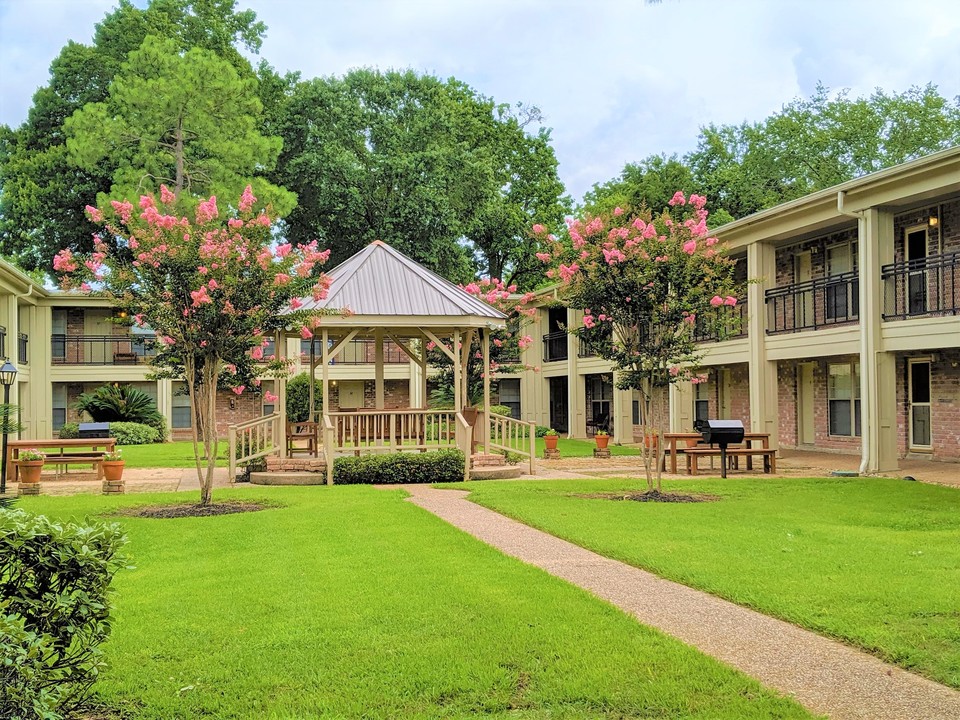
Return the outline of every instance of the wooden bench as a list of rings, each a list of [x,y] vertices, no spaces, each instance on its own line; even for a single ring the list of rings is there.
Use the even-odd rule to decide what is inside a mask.
[[[726,457],[733,459],[744,457],[751,459],[756,456],[763,457],[764,473],[770,474],[776,472],[776,450],[765,448],[730,448],[726,450]],[[700,457],[721,457],[721,452],[719,448],[684,448],[684,454],[687,458],[687,475],[697,475],[699,471],[698,462]]]
[[[61,475],[61,469],[71,464],[92,465],[96,471],[98,481],[103,478],[102,466],[104,451],[90,451],[82,453],[71,453],[49,454],[45,455],[44,466],[53,465],[55,469],[55,476],[58,480]]]

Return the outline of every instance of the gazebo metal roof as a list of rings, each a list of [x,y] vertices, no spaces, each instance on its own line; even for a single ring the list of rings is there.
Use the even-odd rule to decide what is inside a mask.
[[[325,318],[324,324],[328,326],[347,324],[355,326],[363,322],[360,318],[383,318],[389,325],[395,325],[398,319],[416,320],[413,325],[442,323],[449,326],[452,321],[459,325],[474,326],[491,322],[502,326],[506,319],[505,315],[386,244],[379,239],[328,272],[332,281],[327,297],[316,302],[312,297],[301,298],[304,310],[319,309],[348,310],[353,313],[353,318],[342,318],[349,323],[341,323],[336,316]]]

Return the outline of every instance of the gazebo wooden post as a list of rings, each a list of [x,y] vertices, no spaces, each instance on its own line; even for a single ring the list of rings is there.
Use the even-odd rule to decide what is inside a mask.
[[[277,383],[277,403],[280,415],[279,429],[278,433],[279,455],[281,459],[286,457],[287,444],[286,407],[286,377],[280,377]],[[274,341],[274,351],[277,358],[282,359],[287,355],[285,351],[286,335],[282,330],[278,330],[275,334]]]
[[[309,348],[309,411],[308,420],[313,421],[318,421],[315,412],[315,370],[316,366],[315,337],[311,337]]]
[[[323,405],[322,421],[320,426],[323,430],[323,449],[326,466],[326,481],[328,485],[333,485],[333,470],[335,457],[332,434],[326,431],[326,419],[331,407],[329,400],[329,332],[326,328],[321,331],[321,360],[322,364],[321,373],[321,389]],[[311,370],[311,382],[315,373]]]
[[[484,453],[489,455],[491,451],[491,419],[490,386],[491,363],[490,362],[490,329],[483,329],[480,334],[483,354],[483,398],[484,426],[483,430],[484,448]]]
[[[420,339],[420,357],[419,361],[420,369],[420,378],[422,398],[421,407],[426,410],[429,406],[427,368],[427,362],[428,352],[427,347],[428,341],[425,335]]]
[[[384,338],[382,329],[378,328],[374,332],[375,344],[375,408],[382,411],[385,407],[384,368]]]

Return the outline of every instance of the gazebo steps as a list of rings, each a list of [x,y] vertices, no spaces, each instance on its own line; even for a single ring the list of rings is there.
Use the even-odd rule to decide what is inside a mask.
[[[504,465],[500,466],[485,466],[472,468],[470,472],[470,477],[471,481],[480,480],[512,479],[520,478],[522,474],[522,468],[518,465]]]
[[[251,472],[250,477],[251,484],[268,485],[285,485],[289,486],[322,485],[326,483],[326,472],[296,471],[265,471],[263,472]]]

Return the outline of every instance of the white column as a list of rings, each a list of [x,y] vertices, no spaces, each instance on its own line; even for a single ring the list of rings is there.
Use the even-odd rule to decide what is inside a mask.
[[[490,358],[490,332],[486,329],[480,330],[480,340],[482,345],[484,374],[483,381],[484,425],[482,431],[482,435],[484,442],[484,450],[485,454],[490,454],[490,444],[491,440],[490,435],[490,375],[491,371]]]
[[[381,329],[375,330],[375,407],[382,410],[385,406],[384,371],[384,347],[383,349],[384,337]]]
[[[881,334],[884,295],[881,277],[881,266],[894,260],[894,229],[892,213],[872,208],[864,212],[858,229],[860,356],[861,438],[862,461],[860,471],[864,473],[879,473],[897,470],[899,466],[897,434],[896,365],[894,354],[883,351]]]
[[[777,363],[766,358],[766,344],[767,314],[765,302],[765,290],[775,285],[776,277],[775,248],[771,245],[761,241],[747,246],[748,277],[752,280],[759,280],[748,285],[748,330],[750,354],[749,369],[749,384],[751,431],[769,433],[771,448],[779,448],[778,386]]]
[[[454,408],[455,412],[460,412],[463,408],[462,385],[461,352],[461,334],[459,329],[454,329],[452,337],[452,347],[454,359]]]
[[[632,402],[633,398],[632,390],[617,389],[617,373],[613,374],[613,401],[612,405],[614,437],[612,441],[616,444],[625,444],[633,442]]]

